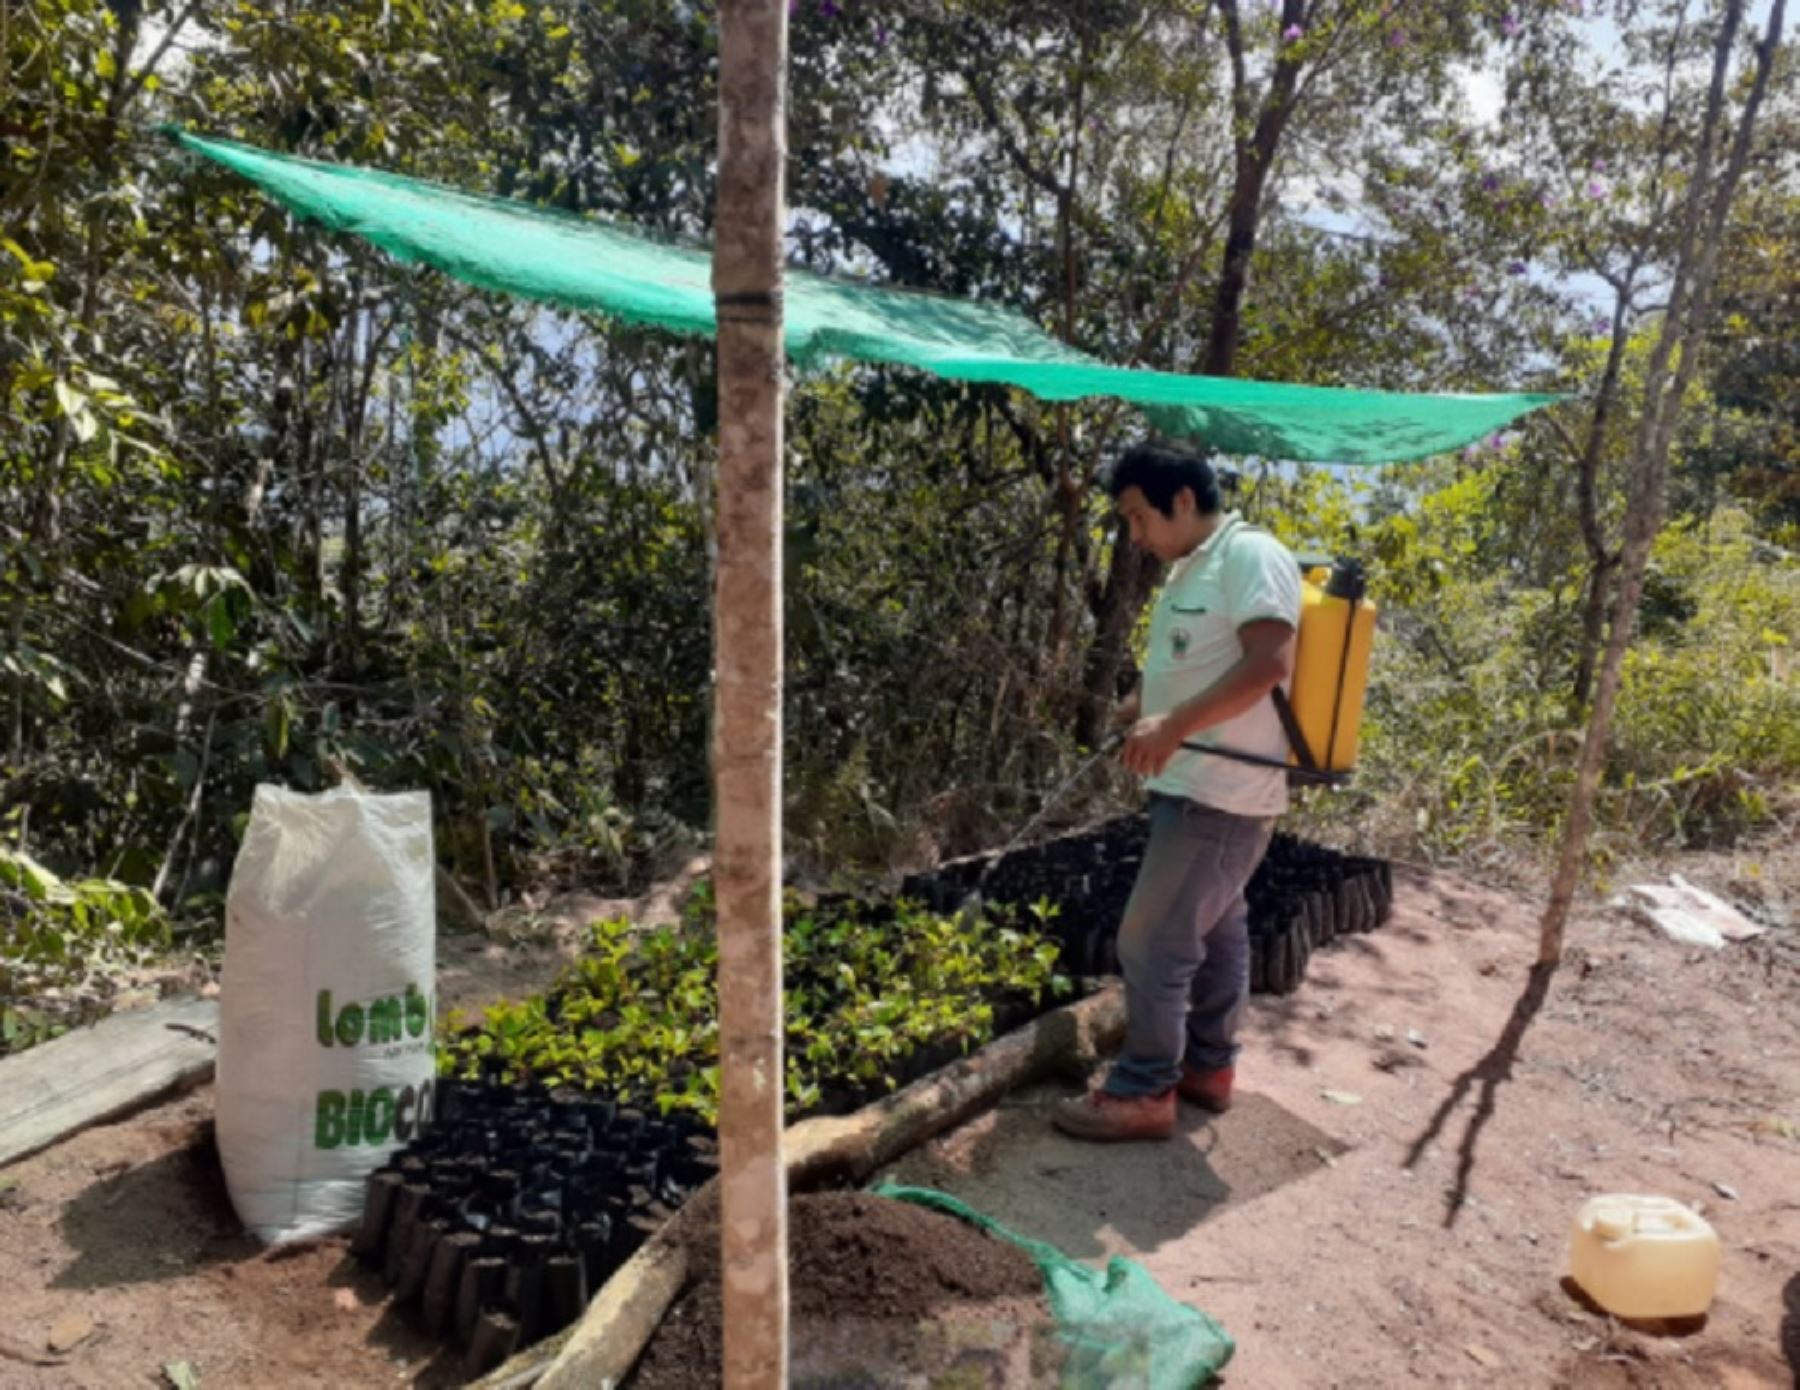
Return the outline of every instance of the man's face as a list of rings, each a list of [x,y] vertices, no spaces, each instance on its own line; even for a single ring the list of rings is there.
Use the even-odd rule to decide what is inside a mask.
[[[1117,512],[1127,524],[1131,543],[1166,562],[1180,558],[1193,543],[1182,520],[1194,507],[1193,493],[1185,487],[1177,492],[1173,502],[1175,516],[1166,516],[1150,503],[1138,487],[1128,486],[1122,490],[1117,501]]]

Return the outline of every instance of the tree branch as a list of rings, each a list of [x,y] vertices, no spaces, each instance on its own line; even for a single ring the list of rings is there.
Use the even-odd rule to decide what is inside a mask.
[[[1251,108],[1242,29],[1237,0],[1215,0],[1225,26],[1227,52],[1231,63],[1232,93],[1233,143],[1240,153],[1248,136],[1251,119]]]
[[[1032,183],[1058,200],[1068,197],[1068,191],[1055,176],[1039,167],[1015,140],[1009,126],[1000,112],[992,93],[974,71],[962,68],[960,75],[1002,149],[1019,173]]]
[[[153,50],[146,62],[131,78],[127,84],[119,103],[118,112],[122,113],[141,92],[163,58],[172,46],[180,32],[200,7],[201,0],[191,0],[169,25],[157,47]]]

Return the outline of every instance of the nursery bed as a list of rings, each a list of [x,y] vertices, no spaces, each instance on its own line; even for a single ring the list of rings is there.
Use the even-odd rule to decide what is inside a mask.
[[[1059,941],[1064,969],[1074,975],[1095,976],[1118,973],[1116,937],[1148,841],[1148,819],[1142,814],[1126,816],[1001,855],[985,855],[954,861],[905,879],[900,894],[940,911],[952,910],[978,888],[984,902],[1030,911],[1045,903],[1055,910],[1043,928]],[[1251,944],[1251,992],[1291,995],[1302,983],[1314,952],[1339,938],[1372,932],[1389,920],[1393,902],[1392,867],[1384,860],[1346,854],[1286,833],[1277,833],[1247,890]]]

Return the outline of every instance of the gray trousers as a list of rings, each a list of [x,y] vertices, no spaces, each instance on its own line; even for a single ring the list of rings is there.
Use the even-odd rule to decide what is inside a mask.
[[[1118,935],[1118,953],[1125,984],[1128,1017],[1125,1045],[1104,1086],[1114,1095],[1158,1095],[1177,1083],[1183,1060],[1201,1071],[1232,1066],[1238,1049],[1235,1036],[1248,992],[1249,956],[1245,888],[1267,849],[1275,821],[1229,814],[1179,797],[1151,794],[1149,843]]]

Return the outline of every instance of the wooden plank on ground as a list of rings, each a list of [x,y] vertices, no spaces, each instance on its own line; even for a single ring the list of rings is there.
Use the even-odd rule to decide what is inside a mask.
[[[90,1125],[118,1118],[171,1092],[209,1080],[215,1067],[218,1003],[212,1000],[189,998],[162,1002],[150,1008],[119,1013],[0,1061],[0,1166],[34,1153]]]

